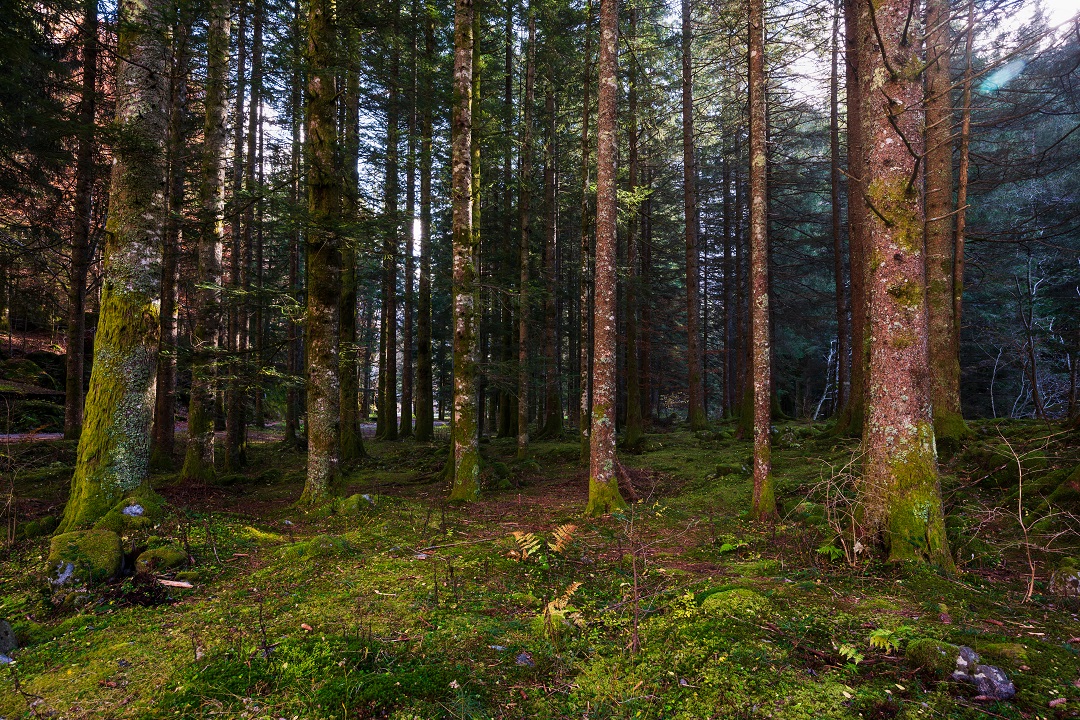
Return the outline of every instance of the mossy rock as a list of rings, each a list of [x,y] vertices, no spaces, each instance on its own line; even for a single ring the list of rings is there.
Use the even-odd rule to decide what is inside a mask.
[[[340,536],[318,535],[306,540],[291,544],[281,550],[282,557],[301,559],[308,559],[341,555],[351,552],[352,546]]]
[[[743,472],[743,467],[730,464],[718,464],[715,469],[713,475],[718,478],[726,477],[730,475],[739,474]]]
[[[936,639],[928,638],[914,638],[908,642],[905,651],[905,656],[910,666],[920,668],[940,679],[948,678],[956,668],[956,662],[959,652],[959,647]]]
[[[1048,462],[1046,455],[1041,451],[1022,452],[1020,448],[1011,448],[1003,443],[993,447],[990,459],[991,467],[995,468],[988,478],[992,486],[1002,488],[1016,486],[1019,482],[1022,470],[1025,482],[1029,482],[1034,480],[1033,474],[1046,469]]]
[[[1052,505],[1069,509],[1080,509],[1080,466],[1079,466],[1054,488],[1047,497],[1048,502]]]
[[[373,497],[367,494],[354,494],[337,502],[336,513],[346,515],[354,515],[364,510],[370,509],[375,505]]]
[[[50,514],[42,518],[29,522],[19,527],[19,535],[25,539],[33,539],[51,534],[56,529],[58,522],[56,518]]]
[[[117,576],[122,568],[123,554],[120,536],[113,531],[102,529],[77,531],[61,534],[52,538],[48,560],[48,568],[55,584],[60,585],[76,580],[95,582],[107,581]]]
[[[704,599],[701,606],[702,614],[717,616],[755,616],[765,614],[770,608],[770,604],[767,598],[754,591],[741,588],[737,588],[711,594]]]
[[[184,567],[188,564],[188,555],[179,545],[172,544],[148,550],[141,553],[137,558],[135,562],[137,570],[142,571],[169,570]]]
[[[120,535],[125,535],[137,530],[147,529],[155,526],[164,519],[167,504],[165,499],[149,488],[141,488],[130,494],[116,504],[108,513],[95,523],[94,528],[110,530]]]
[[[280,545],[286,542],[287,538],[282,535],[276,533],[263,531],[250,526],[245,526],[240,532],[241,536],[255,543],[260,544]]]

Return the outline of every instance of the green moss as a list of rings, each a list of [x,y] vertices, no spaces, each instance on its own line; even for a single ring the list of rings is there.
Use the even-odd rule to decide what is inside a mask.
[[[101,582],[117,576],[121,569],[123,555],[120,537],[114,532],[108,530],[96,529],[84,531],[75,531],[54,536],[51,541],[47,564],[50,575],[54,578],[66,574],[67,566],[71,564],[71,576],[81,581]]]
[[[167,505],[166,501],[148,486],[128,495],[117,503],[101,518],[94,525],[95,529],[104,529],[113,531],[120,535],[125,535],[134,531],[150,528],[161,522],[165,517]],[[142,508],[142,515],[130,515],[123,512],[126,508],[138,506]]]
[[[1027,650],[1021,643],[979,643],[977,650],[983,658],[1004,665],[1010,665],[1014,667],[1027,663],[1029,659]]]
[[[918,204],[917,189],[907,183],[905,179],[890,177],[886,178],[878,177],[871,181],[867,189],[867,197],[873,209],[888,226],[892,241],[898,248],[909,254],[915,254],[922,251],[923,226],[918,217]],[[918,291],[918,303],[922,302],[921,289],[902,288],[888,288],[889,293],[899,292],[903,300],[897,299],[906,307],[914,307],[918,305],[909,304],[914,293]],[[880,266],[882,259],[874,256],[871,263],[875,268]]]
[[[936,639],[928,638],[914,638],[908,642],[904,653],[909,665],[926,671],[941,679],[949,677],[956,667],[956,662],[959,652],[959,647]]]
[[[241,535],[249,540],[259,544],[264,544],[273,545],[285,543],[288,539],[284,536],[276,533],[263,531],[250,526],[245,526],[240,530]]]
[[[752,590],[741,588],[730,589],[708,595],[701,604],[702,614],[714,616],[758,616],[767,613],[771,607],[767,598]]]
[[[960,450],[963,443],[974,436],[961,414],[941,409],[934,406],[934,429],[935,439],[939,453],[951,455]]]
[[[178,568],[186,566],[188,562],[188,555],[179,545],[171,544],[166,546],[147,550],[140,554],[136,560],[136,568],[141,571],[166,570]]]
[[[606,482],[597,481],[595,477],[590,477],[589,486],[589,499],[586,509],[586,515],[602,515],[626,508],[627,504],[620,494],[617,480],[613,479]]]
[[[345,540],[339,536],[323,535],[318,535],[309,539],[284,546],[280,552],[284,558],[306,559],[335,556],[346,554],[352,551],[352,546]]]
[[[886,538],[890,561],[916,560],[933,562],[948,570],[955,567],[949,551],[942,511],[937,467],[932,451],[927,452],[927,440],[932,442],[933,432],[929,425],[920,423],[917,429],[917,439],[904,455],[892,461],[884,511],[886,515]]]
[[[889,286],[887,289],[887,293],[896,300],[897,303],[909,309],[919,308],[923,301],[923,290],[920,284],[906,279],[904,279],[899,282]]]

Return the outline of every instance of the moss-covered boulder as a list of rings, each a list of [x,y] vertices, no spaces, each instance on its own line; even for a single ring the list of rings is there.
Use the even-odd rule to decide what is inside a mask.
[[[55,516],[47,515],[45,517],[31,521],[20,526],[19,531],[20,538],[28,539],[32,539],[44,536],[50,534],[56,529],[57,523]]]
[[[121,540],[118,534],[110,530],[96,529],[65,533],[52,538],[48,560],[48,568],[54,585],[62,585],[77,581],[88,582],[103,582],[115,577],[121,572],[123,557]]]
[[[711,594],[704,599],[701,606],[701,610],[705,615],[718,616],[757,616],[766,613],[770,607],[768,599],[754,591],[741,588],[737,588]]]
[[[284,557],[300,559],[308,559],[346,554],[352,550],[352,545],[339,536],[323,535],[318,535],[309,539],[291,544],[282,548],[281,553]]]
[[[993,447],[987,459],[991,472],[988,477],[989,482],[993,487],[1005,488],[1015,486],[1020,482],[1022,472],[1025,483],[1035,480],[1034,475],[1047,468],[1048,462],[1046,454],[1041,450],[1025,451],[1015,445],[1011,448],[1003,443]]]
[[[355,494],[337,501],[336,513],[344,515],[353,515],[365,510],[372,508],[375,504],[372,496],[368,494]]]
[[[1080,597],[1080,564],[1073,557],[1066,557],[1059,561],[1055,569],[1052,573],[1049,588],[1052,593],[1069,598]]]
[[[94,529],[110,530],[120,535],[126,535],[134,531],[152,528],[164,519],[167,505],[166,500],[149,488],[140,488],[114,505],[110,511],[94,524]]]
[[[151,549],[141,552],[136,559],[135,563],[137,571],[152,571],[169,570],[184,567],[188,564],[188,555],[179,545],[172,544]]]
[[[909,665],[916,669],[920,669],[940,679],[948,678],[956,668],[956,660],[959,654],[959,647],[936,639],[919,637],[911,640],[906,644],[905,657]]]

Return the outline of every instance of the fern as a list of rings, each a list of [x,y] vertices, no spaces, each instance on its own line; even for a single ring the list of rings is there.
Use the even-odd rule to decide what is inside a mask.
[[[571,598],[581,586],[581,582],[574,581],[568,586],[561,595],[546,604],[543,614],[544,628],[551,638],[557,635],[561,625],[566,624],[568,617],[572,619],[575,625],[581,626],[582,622],[576,613],[571,613],[574,609],[570,604]]]
[[[553,532],[553,541],[548,541],[548,548],[553,552],[557,554],[563,554],[573,542],[573,536],[577,528],[574,524],[567,523],[556,528]]]
[[[883,628],[879,628],[871,632],[869,636],[869,644],[871,648],[882,650],[887,654],[899,649],[901,643],[910,636],[913,628],[907,625],[902,625],[893,630]]]
[[[511,534],[516,542],[517,546],[516,550],[511,551],[511,556],[522,562],[526,560],[531,556],[535,555],[542,545],[541,539],[531,532],[515,531]]]

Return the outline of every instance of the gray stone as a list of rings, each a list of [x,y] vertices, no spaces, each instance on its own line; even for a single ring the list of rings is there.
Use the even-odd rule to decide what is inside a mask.
[[[121,514],[131,517],[140,517],[145,514],[145,510],[141,504],[133,504],[126,507],[121,510]]]
[[[954,680],[974,684],[980,696],[995,700],[1005,700],[1013,698],[1016,692],[1015,687],[1002,670],[994,666],[979,663],[979,655],[969,647],[961,646],[956,664],[956,670],[951,674]]]
[[[0,665],[14,664],[15,660],[1,653],[0,654]],[[1,717],[0,720],[4,720]]]
[[[0,620],[0,654],[6,654],[18,648],[18,644],[10,624],[5,620]]]

